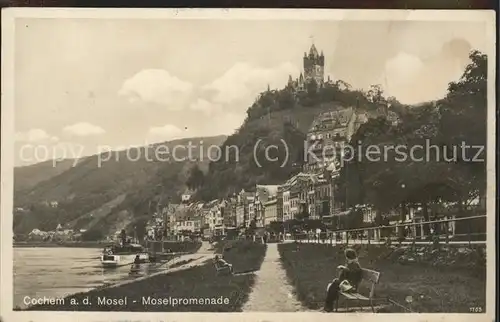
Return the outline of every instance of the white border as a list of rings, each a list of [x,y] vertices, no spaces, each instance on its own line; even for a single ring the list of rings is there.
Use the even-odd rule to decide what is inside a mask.
[[[493,321],[495,312],[495,203],[496,196],[495,163],[495,66],[496,62],[495,47],[495,12],[483,10],[355,10],[277,9],[273,10],[239,9],[92,9],[38,8],[9,8],[2,10],[2,111],[1,128],[1,209],[0,226],[1,232],[0,265],[0,284],[1,288],[0,315],[4,322],[21,321],[92,321],[140,320],[145,321],[195,321],[199,320],[223,322],[228,321],[279,321],[288,322],[314,319],[318,322],[341,318],[344,321],[365,321],[398,322],[403,319],[407,322],[428,321],[455,321],[459,322],[480,321]],[[487,256],[488,260],[487,273],[487,314],[384,314],[354,313],[335,315],[314,312],[278,313],[181,313],[81,312],[12,312],[13,303],[12,264],[13,257],[12,244],[13,175],[14,97],[14,22],[15,18],[81,18],[104,19],[176,19],[275,20],[370,20],[469,21],[487,22],[487,36],[490,40],[489,49],[485,52],[488,56],[488,118],[487,131],[488,135],[487,150]]]

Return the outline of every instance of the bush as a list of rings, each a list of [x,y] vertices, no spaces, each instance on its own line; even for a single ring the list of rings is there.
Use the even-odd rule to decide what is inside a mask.
[[[171,252],[175,252],[175,253],[179,252],[183,253],[185,252],[189,253],[193,253],[197,251],[201,247],[202,243],[198,241],[184,241],[180,242],[176,241],[165,241],[163,247],[164,245],[164,251],[170,250]],[[149,247],[157,252],[161,252],[161,242],[153,242],[155,243],[150,243]]]
[[[104,233],[100,230],[96,229],[91,229],[82,233],[81,238],[82,241],[98,241],[104,239],[105,237]]]

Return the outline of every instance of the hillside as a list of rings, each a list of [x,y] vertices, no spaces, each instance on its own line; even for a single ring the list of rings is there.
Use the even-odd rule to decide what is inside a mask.
[[[188,170],[197,162],[202,168],[206,167],[207,160],[206,149],[201,161],[179,161],[187,155],[187,150],[179,149],[176,156],[179,160],[159,160],[153,157],[154,153],[148,153],[150,159],[146,159],[143,146],[140,159],[136,161],[127,159],[126,151],[120,151],[108,161],[100,164],[98,154],[83,159],[75,166],[36,184],[31,188],[15,193],[14,200],[15,207],[22,207],[28,211],[14,213],[14,230],[16,234],[25,234],[36,228],[43,230],[53,230],[60,223],[67,228],[79,228],[90,229],[99,227],[105,233],[116,226],[116,221],[119,216],[123,223],[134,223],[137,218],[150,214],[150,202],[158,199],[176,201],[184,190]],[[174,146],[187,146],[190,140],[196,146],[202,139],[204,146],[219,145],[225,140],[225,135],[216,137],[184,139],[161,143],[171,151]],[[46,202],[57,201],[59,207],[53,208],[45,204]],[[152,145],[148,149],[153,149],[159,145]],[[106,158],[101,155],[101,160]],[[134,151],[131,155],[136,156]]]
[[[32,188],[37,184],[41,182],[49,179],[62,173],[70,168],[77,163],[77,160],[71,159],[66,159],[57,162],[54,166],[53,160],[43,162],[28,166],[18,167],[14,168],[14,191],[19,191],[26,190]]]

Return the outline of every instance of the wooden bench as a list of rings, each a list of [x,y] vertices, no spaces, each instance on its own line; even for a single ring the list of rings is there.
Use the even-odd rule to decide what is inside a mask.
[[[364,282],[370,284],[370,291],[367,297],[359,293],[355,292],[340,292],[340,295],[344,297],[347,301],[346,302],[346,310],[348,307],[349,302],[354,300],[361,301],[368,301],[373,313],[375,310],[373,303],[375,288],[376,284],[378,284],[380,277],[380,272],[368,269],[363,268],[362,271],[363,271],[362,280],[360,283],[360,286]],[[339,301],[337,301],[335,310],[338,311],[338,305]]]
[[[214,259],[213,262],[214,262],[214,266],[216,270],[217,275],[219,275],[219,273],[224,272],[231,274],[232,274],[232,265],[230,264],[222,266],[220,264],[217,260]]]

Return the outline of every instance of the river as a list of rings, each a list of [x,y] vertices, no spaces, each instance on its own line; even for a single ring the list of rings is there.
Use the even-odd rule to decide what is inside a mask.
[[[99,257],[102,249],[94,248],[57,248],[53,247],[47,248],[38,247],[34,248],[14,248],[14,307],[23,308],[27,306],[23,303],[24,296],[37,297],[48,296],[53,297],[62,297],[72,294],[89,290],[103,285],[112,284],[123,280],[134,279],[139,275],[129,276],[130,266],[104,269],[100,266]],[[150,269],[149,273],[156,271]]]

